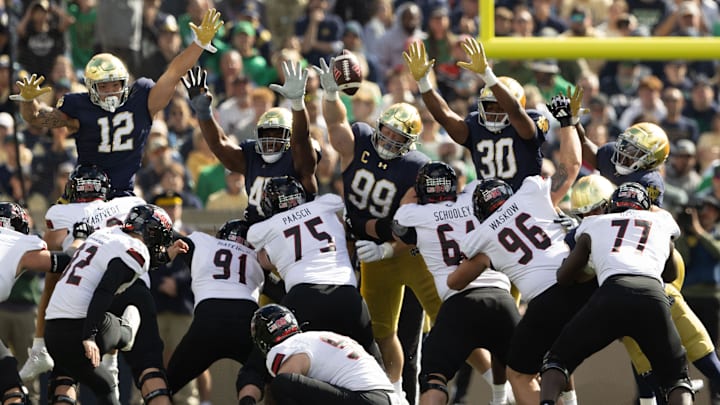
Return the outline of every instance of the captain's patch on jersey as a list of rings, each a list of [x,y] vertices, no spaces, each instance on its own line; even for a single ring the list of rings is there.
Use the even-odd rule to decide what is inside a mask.
[[[538,129],[544,133],[548,131],[549,129],[549,122],[547,118],[543,116],[540,116],[536,121],[536,125]]]

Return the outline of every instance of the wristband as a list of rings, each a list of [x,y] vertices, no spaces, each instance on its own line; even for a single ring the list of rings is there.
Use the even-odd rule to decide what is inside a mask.
[[[305,105],[304,98],[300,98],[298,99],[294,99],[290,100],[291,102],[291,109],[294,111],[302,111],[305,109]]]
[[[325,91],[325,99],[328,101],[336,101],[338,97],[338,91]]]
[[[417,83],[418,84],[418,88],[421,94],[432,90],[432,85],[430,82],[428,75],[427,74],[421,78]]]
[[[59,253],[51,252],[50,257],[51,260],[50,273],[57,274],[62,273],[70,262],[71,261],[71,257],[63,253]]]
[[[394,239],[392,229],[393,218],[383,218],[381,219],[377,219],[375,225],[375,231],[380,241],[393,241]]]
[[[193,42],[203,49],[211,53],[215,53],[217,52],[217,48],[216,48],[212,45],[212,41],[211,41],[206,44],[202,44],[199,40],[194,30],[190,30],[192,31]]]
[[[204,121],[211,120],[212,116],[212,111],[210,107],[209,106],[206,108],[201,108],[195,109],[195,111],[196,115],[199,120]],[[198,96],[201,97],[202,95]]]
[[[491,68],[488,66],[482,76],[483,79],[486,84],[486,86],[491,87],[497,84],[498,84],[498,82],[497,78]]]

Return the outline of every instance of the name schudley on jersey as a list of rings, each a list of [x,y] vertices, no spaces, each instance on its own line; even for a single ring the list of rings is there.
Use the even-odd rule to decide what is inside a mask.
[[[505,207],[501,214],[494,220],[489,224],[492,230],[497,230],[497,228],[501,227],[503,223],[504,223],[514,216],[519,210],[516,203],[514,203],[509,206]]]
[[[312,215],[312,214],[309,209],[305,208],[301,209],[293,212],[288,215],[283,216],[282,220],[285,225],[301,219]]]
[[[454,208],[440,211],[436,211],[433,213],[435,222],[439,222],[447,220],[458,219],[468,217],[473,215],[471,207],[466,206]]]

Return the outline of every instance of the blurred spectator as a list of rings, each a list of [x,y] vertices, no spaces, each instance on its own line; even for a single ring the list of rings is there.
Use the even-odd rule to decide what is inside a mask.
[[[463,34],[476,37],[479,33],[479,2],[474,0],[460,0],[455,3],[459,4],[454,10],[451,16],[451,25],[453,32],[459,35]]]
[[[532,11],[534,18],[534,26],[533,35],[538,35],[544,28],[549,27],[558,33],[563,33],[568,29],[568,25],[560,17],[555,14],[553,4],[553,0],[532,0]]]
[[[244,177],[242,174],[225,170],[225,188],[215,192],[210,195],[207,200],[206,207],[207,211],[243,211],[247,208],[248,202],[248,196],[244,186]]]
[[[636,94],[640,79],[643,73],[643,69],[637,61],[620,61],[606,64],[600,75],[600,87],[608,97],[609,103],[615,110],[616,115],[620,116],[626,107],[629,106]],[[614,67],[613,74],[606,75],[608,71],[612,71]]]
[[[277,72],[260,53],[255,45],[256,37],[256,31],[252,24],[246,21],[240,21],[234,27],[232,33],[232,47],[239,52],[242,58],[243,67],[243,71],[257,86],[267,86],[277,78]]]
[[[273,49],[281,49],[288,46],[288,42],[295,36],[295,22],[302,16],[307,4],[308,0],[274,0],[265,2],[265,11],[264,15],[267,28],[272,34],[272,45]]]
[[[153,52],[145,56],[142,66],[139,70],[139,75],[150,78],[157,81],[162,74],[166,71],[169,64],[181,51],[181,39],[179,33],[179,27],[174,16],[170,15],[165,15],[156,28],[157,41]]]
[[[202,202],[190,190],[191,184],[189,184],[189,173],[183,164],[174,160],[164,168],[160,181],[160,189],[163,192],[171,192],[176,194],[182,198],[182,205],[189,208],[202,209]]]
[[[171,190],[167,190],[151,197],[148,201],[152,204],[157,205],[166,210],[168,214],[173,222],[173,230],[184,236],[192,233],[193,229],[185,225],[182,220],[183,207],[188,206],[181,194]]]
[[[184,161],[192,146],[192,137],[196,127],[197,123],[194,117],[191,109],[184,97],[178,97],[176,96],[171,99],[167,109],[167,116],[166,120],[167,128],[167,138],[169,145],[179,151]]]
[[[700,15],[700,9],[694,0],[684,0],[679,3],[672,12],[663,20],[659,23],[653,31],[653,36],[701,36],[707,34],[707,27],[704,26],[703,21]]]
[[[618,120],[618,125],[624,129],[637,122],[639,117],[654,117],[650,121],[658,123],[662,121],[667,114],[667,110],[660,97],[663,86],[661,81],[655,76],[650,75],[642,78],[638,84],[637,95],[625,109]],[[641,121],[648,121],[646,118]]]
[[[24,145],[24,135],[19,132],[15,134],[7,134],[4,140],[3,148],[6,159],[0,166],[0,190],[7,195],[13,195],[13,191],[10,178],[13,174],[20,169],[24,170],[24,174],[29,174],[33,156],[31,151]],[[16,141],[18,144],[16,149]],[[18,156],[20,157],[18,164]]]
[[[512,21],[514,17],[513,12],[509,9],[505,7],[495,7],[495,36],[501,37],[508,36],[512,35]]]
[[[97,4],[96,0],[77,0],[68,4],[68,14],[74,19],[74,23],[68,28],[69,38],[69,43],[73,66],[79,70],[84,68],[95,53],[95,34],[97,14]]]
[[[330,58],[341,50],[342,45],[341,38],[344,28],[344,23],[339,17],[331,12],[328,0],[309,0],[306,9],[305,15],[299,18],[295,24],[295,35],[300,40],[302,56],[312,65],[319,65],[319,61],[322,57],[328,62]]]
[[[50,130],[51,137],[48,137],[48,141],[43,140],[42,147],[38,147],[33,151],[32,170],[33,186],[32,191],[47,196],[51,194],[55,186],[54,181],[56,176],[56,172],[62,163],[70,161],[75,161],[75,146],[68,142],[68,131],[67,127],[58,127]]]
[[[381,48],[380,43],[381,37],[393,26],[393,15],[392,0],[378,0],[377,8],[374,14],[371,18],[365,25],[363,39],[365,46],[367,52],[376,56]],[[380,74],[385,75],[384,71]]]
[[[87,92],[86,87],[79,81],[74,67],[70,58],[64,55],[58,55],[54,60],[50,74],[46,79],[46,83],[52,87],[52,91],[42,95],[37,98],[39,102],[54,106],[63,95],[69,92]]]
[[[184,48],[193,42],[193,33],[188,24],[192,21],[197,27],[201,25],[203,16],[213,3],[211,0],[187,0],[187,5],[183,13],[179,14],[177,19],[180,30],[180,34]],[[219,73],[219,61],[220,57],[230,46],[222,40],[227,36],[227,29],[224,25],[219,30],[211,42],[214,47],[219,50],[215,53],[203,52],[200,58],[200,65],[206,67],[210,75]],[[229,20],[223,18],[224,22],[229,22]]]
[[[413,94],[410,89],[410,84],[415,82],[407,75],[410,74],[401,67],[390,72],[386,78],[386,93],[383,95],[381,104],[379,109],[383,111],[390,106],[396,103],[402,102],[414,104],[415,100]]]
[[[697,156],[698,172],[702,174],[704,179],[707,171],[712,169],[713,166],[720,163],[720,133],[716,132],[706,132],[701,134],[697,142]],[[712,176],[711,172],[708,178]]]
[[[0,57],[0,112],[8,112],[8,113],[16,111],[16,104],[8,98],[11,93],[13,80],[11,80],[10,57],[6,54],[2,54]]]
[[[455,40],[451,47],[451,62],[436,67],[435,72],[438,89],[448,103],[451,104],[458,99],[466,99],[470,97],[475,97],[479,91],[479,87],[480,81],[478,75],[467,69],[461,69],[457,64],[458,61],[465,60],[467,57],[462,47],[462,43],[466,40],[467,35],[459,35]]]
[[[15,121],[12,115],[6,112],[0,112],[0,144],[3,144],[6,137],[15,133]],[[0,162],[4,162],[6,158],[5,158],[4,154],[0,153]]]
[[[604,36],[609,37],[626,36],[621,33],[619,29],[619,25],[629,26],[630,22],[627,18],[629,17],[628,10],[628,6],[626,0],[611,0],[611,3],[606,10],[607,14],[606,18],[599,19],[600,16],[597,12],[597,10],[593,10],[593,15],[596,19],[595,26],[596,30]],[[602,4],[602,2],[596,1],[592,1],[593,4],[597,3]],[[620,22],[622,16],[623,21],[621,24]]]
[[[593,26],[593,19],[589,8],[577,6],[571,10],[569,17],[569,28],[560,34],[560,37],[602,37],[603,33],[596,30]],[[606,61],[602,59],[586,59],[585,63],[590,70],[595,73],[599,73]],[[562,70],[564,75],[566,75],[570,81],[575,82],[576,77],[572,77],[563,68]]]
[[[194,185],[198,179],[201,170],[208,166],[216,164],[219,162],[218,158],[212,153],[199,128],[196,128],[192,138],[192,149],[189,153],[185,161],[187,169]]]
[[[715,101],[715,91],[711,84],[707,80],[701,79],[696,82],[692,89],[691,94],[690,101],[685,107],[683,114],[695,120],[698,125],[698,130],[702,133],[710,130],[712,121],[715,115],[720,112],[720,108]]]
[[[436,121],[426,107],[419,108],[420,116],[422,123],[422,130],[418,138],[417,149],[427,155],[430,159],[434,161],[440,158],[438,151],[439,146],[443,143],[449,141],[448,137],[443,137],[440,132],[441,128],[440,124]]]
[[[303,68],[307,66],[307,62],[301,54],[299,49],[293,48],[284,48],[276,52],[275,52],[271,60],[272,71],[274,75],[271,80],[276,83],[284,83],[285,79],[284,76],[283,67],[286,62],[292,62],[293,67],[299,63]],[[289,101],[281,98],[281,103],[286,102],[287,107],[290,107]]]
[[[218,121],[224,132],[229,135],[234,135],[239,139],[247,139],[252,137],[256,120],[256,116],[252,104],[252,99],[251,94],[253,87],[251,80],[242,74],[234,76],[228,89],[232,89],[232,96],[228,98],[217,107]]]
[[[224,21],[233,22],[241,20],[244,15],[251,11],[258,13],[263,12],[262,3],[255,0],[224,0],[222,1],[216,2],[216,9],[222,14]]]
[[[660,121],[660,125],[666,133],[671,143],[675,143],[677,140],[684,139],[692,141],[693,143],[697,142],[700,134],[696,122],[682,114],[685,104],[685,100],[680,89],[673,87],[663,89],[662,100],[666,107],[667,111],[666,117]]]
[[[530,63],[530,67],[534,75],[534,79],[530,83],[538,87],[546,104],[553,97],[559,93],[566,94],[569,87],[574,89],[574,86],[566,79],[562,76],[556,60],[547,59],[549,60],[538,60]]]
[[[21,132],[21,139],[23,140],[24,144],[30,151],[34,151],[38,145],[38,144],[42,144],[43,141],[47,141],[50,137],[50,132],[48,128],[40,126],[26,124],[23,129],[18,127],[18,131]]]
[[[364,1],[350,0],[335,0],[333,12],[344,21],[349,21],[353,20],[357,21],[361,24],[366,24],[375,14],[378,7],[379,0],[368,0]]]
[[[53,179],[54,184],[51,192],[47,195],[47,199],[49,203],[53,204],[63,195],[65,191],[65,187],[71,173],[73,172],[75,164],[69,161],[68,162],[64,162],[59,165],[58,166]]]
[[[238,51],[231,48],[222,53],[219,63],[219,73],[208,77],[208,83],[215,102],[220,103],[235,95],[233,85],[236,77],[241,76],[245,76],[244,73],[242,57]]]
[[[143,196],[146,200],[151,196],[157,194],[161,191],[159,185],[163,171],[174,161],[173,151],[169,146],[167,135],[167,127],[163,121],[159,120],[154,120],[146,144],[142,166],[136,175],[136,185],[141,188]]]
[[[361,25],[356,21],[348,21],[345,25],[345,29],[342,38],[343,44],[343,48],[353,52],[360,64],[364,79],[378,84],[382,84],[383,73],[381,73],[376,56],[367,52],[363,42],[363,30]]]
[[[696,160],[696,147],[693,141],[686,139],[679,139],[672,145],[668,163],[666,164],[665,179],[666,183],[682,189],[689,195],[694,194],[701,181],[701,177],[695,168]]]
[[[256,124],[261,115],[267,111],[275,105],[276,97],[275,93],[267,87],[259,87],[252,90],[251,95],[251,99],[253,108],[255,113],[255,117],[254,121]],[[238,139],[238,142],[242,142],[243,139]],[[254,129],[252,136],[255,136]]]
[[[352,112],[353,122],[364,122],[373,127],[377,125],[378,109],[381,96],[379,93],[379,89],[373,90],[372,86],[367,82],[363,82],[355,95],[351,99],[351,107],[350,111]]]
[[[17,41],[18,61],[27,71],[40,75],[49,76],[55,58],[65,52],[66,48],[64,34],[68,27],[73,21],[72,17],[67,14],[58,6],[52,4],[47,0],[35,0],[28,7],[23,17],[17,25]]]
[[[665,86],[668,87],[670,86],[678,88],[682,93],[683,98],[689,98],[692,90],[693,84],[692,80],[688,76],[688,65],[686,61],[682,60],[672,60],[663,64],[663,75],[662,79]]]
[[[428,59],[435,59],[435,69],[442,69],[441,65],[454,64],[454,59],[452,53],[452,48],[456,42],[456,36],[450,30],[450,24],[447,5],[440,4],[431,9],[427,19],[428,23],[427,36],[424,40],[425,47]]]
[[[668,18],[672,8],[671,0],[627,0],[628,6],[628,12],[636,17],[640,28],[645,32],[652,33],[661,22]]]
[[[225,180],[225,167],[221,164],[216,164],[203,168],[198,176],[198,180],[195,186],[195,195],[200,199],[203,204],[207,204],[208,196],[215,192],[224,189],[226,185]]]
[[[614,1],[612,0],[560,0],[560,9],[559,13],[560,17],[569,20],[571,19],[572,9],[579,7],[588,10],[592,18],[591,23],[593,26],[597,26],[609,19],[610,9],[612,8]]]
[[[142,63],[141,58],[142,21],[143,0],[102,0],[97,3],[97,13],[95,38],[102,52],[109,52],[121,59],[134,76],[138,76],[138,69]]]
[[[382,74],[387,77],[395,68],[404,68],[404,62],[402,54],[407,48],[408,44],[424,38],[425,34],[421,31],[420,26],[422,19],[422,15],[419,7],[413,3],[407,2],[400,5],[396,10],[394,23],[391,29],[386,32],[381,38],[376,50],[379,64]]]

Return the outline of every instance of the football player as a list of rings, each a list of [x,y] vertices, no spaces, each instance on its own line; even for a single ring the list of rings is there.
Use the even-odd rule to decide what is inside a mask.
[[[707,331],[700,321],[686,302],[680,292],[684,278],[685,270],[684,262],[678,253],[674,252],[674,259],[678,275],[672,283],[665,283],[665,292],[672,300],[671,316],[681,338],[681,342],[687,351],[687,358],[710,380],[717,380],[720,376],[720,362]],[[616,187],[606,178],[598,174],[592,174],[579,179],[573,187],[571,195],[571,209],[577,215],[584,217],[604,214]],[[633,364],[633,372],[641,378],[638,382],[638,393],[641,405],[656,404],[654,391],[656,383],[651,377],[652,367],[635,340],[625,336],[622,340]],[[566,239],[572,249],[575,244],[575,231],[568,233],[572,240]]]
[[[346,236],[343,224],[336,213],[344,208],[342,198],[334,194],[325,194],[308,203],[305,190],[300,182],[290,176],[269,178],[263,192],[261,204],[263,212],[268,216],[266,220],[252,225],[248,232],[248,241],[258,252],[258,260],[266,270],[276,269],[284,281],[287,292],[281,304],[292,309],[299,320],[309,330],[330,330],[351,337],[362,345],[369,353],[377,356],[378,362],[382,361],[379,350],[375,344],[367,306],[357,289],[357,281],[345,243]]]
[[[319,73],[324,95],[323,114],[327,125],[331,146],[339,153],[346,213],[352,237],[357,240],[355,247],[360,262],[361,292],[370,310],[372,329],[383,356],[385,368],[397,392],[402,392],[402,374],[404,362],[403,348],[397,336],[397,329],[405,286],[410,287],[433,322],[441,304],[431,275],[420,255],[413,256],[408,248],[396,251],[391,226],[394,215],[404,194],[413,187],[420,167],[429,161],[428,157],[413,149],[423,125],[416,107],[405,103],[393,104],[382,112],[375,128],[361,121],[350,126],[345,108],[338,96],[338,86],[327,63],[321,59],[321,67],[314,67]],[[413,399],[416,393],[407,393]]]
[[[51,273],[61,273],[65,267],[70,261],[70,257],[61,253],[54,253],[49,251],[45,242],[35,235],[29,235],[28,215],[19,204],[8,202],[0,202],[0,260],[3,264],[0,268],[0,303],[8,298],[15,282],[25,270],[39,271]],[[31,404],[27,392],[17,371],[17,362],[7,347],[0,340],[0,404]]]
[[[452,167],[442,162],[429,162],[420,169],[415,186],[418,203],[402,204],[395,214],[394,232],[406,243],[417,246],[434,278],[436,290],[443,301],[435,324],[423,343],[421,361],[422,369],[420,374],[421,404],[446,404],[448,400],[447,381],[451,380],[460,367],[475,348],[488,348],[493,356],[495,370],[498,374],[493,385],[493,399],[491,404],[507,404],[505,386],[505,362],[513,330],[520,318],[514,299],[510,293],[510,283],[506,275],[490,269],[460,291],[448,289],[446,279],[461,260],[458,241],[480,224],[473,215],[472,195],[476,182],[469,183],[463,193],[457,193],[457,177]],[[492,324],[493,328],[482,333],[457,333],[469,323],[482,324]]]
[[[520,187],[525,176],[540,175],[543,156],[541,150],[549,125],[548,119],[536,112],[525,111],[525,95],[523,87],[515,80],[507,76],[496,77],[488,64],[483,46],[472,37],[468,37],[462,45],[471,62],[458,62],[459,66],[479,74],[485,83],[478,96],[478,111],[472,112],[464,118],[456,114],[432,87],[429,78],[435,60],[427,60],[424,43],[420,41],[411,44],[409,49],[403,55],[411,73],[417,81],[424,102],[436,121],[442,125],[453,140],[469,150],[479,179],[490,178],[498,178],[507,182],[515,191]],[[576,100],[582,100],[582,91],[578,87],[572,95],[568,88],[568,96]]]
[[[50,91],[50,87],[39,88],[45,77],[33,75],[17,82],[20,92],[10,98],[20,102],[20,112],[24,120],[32,125],[51,128],[66,126],[76,141],[79,164],[99,166],[107,173],[113,188],[111,196],[133,195],[134,177],[141,164],[144,146],[154,117],[167,106],[181,77],[196,63],[204,50],[214,51],[211,41],[223,23],[216,9],[208,9],[200,26],[189,23],[196,40],[171,61],[167,69],[156,83],[146,78],[140,78],[131,84],[127,68],[120,59],[108,53],[96,54],[86,65],[84,77],[88,92],[67,94],[53,107],[42,105],[35,98]]]
[[[177,255],[176,259],[185,262],[191,272],[191,286],[195,299],[195,305],[192,323],[173,353],[168,363],[168,382],[171,392],[177,392],[220,358],[229,358],[244,364],[254,346],[250,333],[250,321],[258,306],[258,296],[264,280],[263,272],[253,248],[246,240],[249,226],[245,220],[230,220],[222,226],[214,237],[201,232],[194,232],[181,239],[188,244],[188,252]]]
[[[359,344],[349,337],[327,331],[301,331],[299,322],[290,310],[280,305],[271,304],[257,310],[252,319],[251,330],[253,338],[258,347],[266,354],[266,368],[274,378],[270,386],[270,391],[277,403],[308,404],[332,404],[385,405],[396,404],[392,385],[379,364]]]
[[[289,175],[299,180],[312,198],[317,191],[318,187],[315,173],[319,156],[313,144],[309,133],[307,112],[305,108],[304,98],[307,79],[307,70],[291,61],[287,61],[283,66],[285,81],[282,87],[273,83],[270,87],[291,101],[291,112],[283,108],[272,108],[260,116],[256,128],[256,139],[248,139],[238,145],[228,137],[214,118],[211,109],[212,96],[208,90],[206,82],[207,72],[197,68],[190,72],[182,81],[188,91],[191,103],[197,115],[201,130],[210,148],[227,169],[245,175],[245,185],[248,196],[247,220],[254,223],[264,219],[260,208],[260,202],[265,183],[271,177]]]
[[[510,345],[507,374],[518,404],[535,404],[539,402],[539,387],[536,380],[544,354],[554,340],[553,330],[559,332],[562,327],[583,304],[597,284],[589,283],[570,289],[556,286],[555,272],[570,250],[564,241],[565,231],[562,225],[556,222],[558,215],[556,207],[568,191],[580,168],[580,142],[570,119],[570,98],[556,95],[548,107],[561,124],[560,137],[560,159],[556,173],[549,180],[538,176],[527,177],[516,194],[507,182],[499,179],[485,179],[476,186],[473,195],[474,214],[482,224],[461,240],[460,249],[468,259],[461,262],[455,271],[448,276],[447,283],[452,290],[462,290],[486,269],[491,267],[506,274],[528,302],[527,310],[515,330]],[[571,384],[563,398],[565,404],[576,404],[575,394]]]
[[[104,403],[119,404],[119,399],[115,394],[113,377],[106,369],[98,367],[102,355],[117,347],[124,351],[134,350],[136,355],[145,357],[144,368],[131,359],[127,358],[146,403],[171,403],[162,366],[162,342],[159,352],[143,351],[147,343],[139,340],[148,338],[139,335],[140,313],[137,307],[120,299],[126,289],[138,284],[137,279],[152,267],[157,266],[157,261],[163,256],[173,259],[178,253],[187,251],[187,245],[181,239],[172,244],[172,223],[167,213],[157,206],[146,204],[132,208],[122,227],[110,227],[99,230],[90,235],[76,252],[57,285],[48,305],[46,316],[45,338],[48,351],[56,361],[51,378],[49,395],[55,403],[73,401],[76,394],[75,383],[80,382],[87,384]],[[132,318],[134,338],[130,339],[108,340],[105,333],[109,326],[120,322],[112,315],[119,310],[112,307],[118,303],[122,306],[123,317]],[[153,318],[142,317],[142,324],[156,322]]]
[[[673,256],[673,238],[680,234],[680,229],[668,212],[661,210],[650,211],[652,202],[645,188],[638,183],[623,183],[612,193],[607,214],[584,218],[576,233],[576,245],[557,271],[557,282],[561,285],[572,285],[590,262],[597,276],[599,287],[587,303],[564,328],[544,358],[541,374],[541,405],[551,405],[555,403],[570,374],[585,359],[620,337],[629,336],[635,339],[652,364],[655,375],[669,404],[689,404],[693,402],[693,391],[688,375],[688,368],[679,334],[673,325],[667,296],[663,288],[663,282],[672,282],[678,276]]]
[[[92,230],[122,224],[131,208],[146,202],[137,196],[123,196],[107,201],[111,194],[111,186],[108,177],[102,169],[94,165],[77,165],[70,175],[66,189],[69,204],[56,204],[50,207],[45,215],[46,231],[43,237],[50,250],[62,250],[71,255]],[[44,287],[38,307],[35,337],[26,362],[20,371],[21,378],[26,382],[53,368],[53,361],[46,350],[44,341],[45,313],[50,298],[59,278],[60,274],[48,274],[45,278]],[[116,357],[105,357],[102,363],[117,375]],[[82,237],[76,240],[72,232],[74,224],[79,224],[75,233],[80,232]],[[145,274],[141,279],[149,286],[149,277]]]
[[[664,191],[664,181],[657,168],[665,162],[669,154],[670,146],[668,138],[664,130],[654,123],[642,122],[631,126],[619,135],[616,141],[607,143],[599,147],[586,137],[581,123],[576,125],[581,136],[583,161],[592,169],[596,169],[616,185],[626,182],[637,182],[646,187],[653,204],[661,208]],[[577,113],[573,113],[574,118]]]

